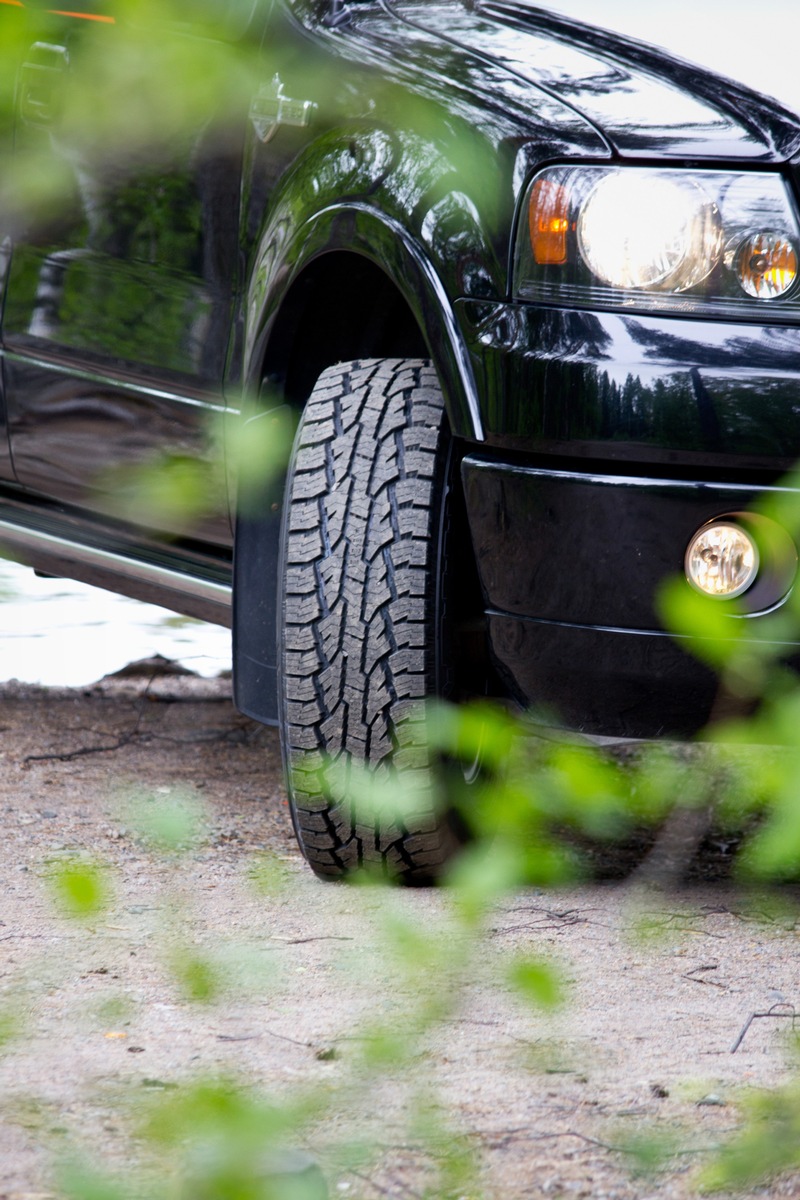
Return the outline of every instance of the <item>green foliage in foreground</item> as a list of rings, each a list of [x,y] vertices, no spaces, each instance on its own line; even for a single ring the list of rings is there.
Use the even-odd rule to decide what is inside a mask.
[[[434,760],[473,762],[479,751],[485,775],[467,785],[460,771],[437,772],[444,803],[460,806],[472,838],[443,882],[451,900],[447,927],[426,928],[393,905],[392,891],[376,892],[374,879],[363,880],[366,900],[380,897],[377,939],[366,932],[370,972],[404,998],[399,1011],[359,1025],[357,1046],[320,1052],[320,1060],[337,1060],[336,1079],[312,1094],[300,1087],[268,1097],[240,1079],[201,1078],[173,1088],[156,1080],[146,1094],[125,1101],[137,1167],[120,1179],[76,1158],[62,1169],[62,1193],[69,1200],[319,1200],[326,1194],[325,1174],[366,1170],[381,1157],[381,1138],[373,1123],[360,1142],[352,1139],[364,1101],[386,1085],[408,1091],[408,1135],[429,1154],[430,1200],[481,1195],[475,1151],[451,1128],[434,1094],[419,1087],[417,1066],[428,1035],[441,1021],[454,1017],[481,967],[487,925],[498,901],[523,887],[552,885],[587,874],[596,848],[645,829],[659,845],[659,831],[698,813],[733,830],[757,822],[740,870],[761,882],[791,874],[792,854],[777,855],[776,847],[792,842],[800,817],[787,801],[798,775],[795,750],[747,744],[744,723],[716,732],[716,739],[697,747],[642,746],[620,755],[565,741],[560,734],[483,703],[458,710],[431,705],[426,724]],[[794,1085],[753,1099],[737,1137],[707,1154],[696,1185],[709,1190],[735,1188],[799,1166],[800,1090]],[[217,946],[214,962],[199,952],[189,936],[191,896],[187,891],[185,913],[174,907],[165,926],[164,962],[178,997],[202,1005],[226,1004],[244,977]],[[195,799],[179,796],[159,805],[157,816],[140,796],[139,844],[177,868],[201,844],[206,818]],[[69,859],[48,874],[59,907],[69,916],[97,917],[113,892],[110,871]],[[570,1001],[558,964],[508,954],[504,976],[520,1000],[540,1013]],[[415,801],[402,781],[351,769],[350,795],[364,819],[383,819]],[[636,1172],[666,1170],[683,1151],[675,1137],[646,1132],[614,1146]],[[281,894],[281,870],[268,863],[255,866],[253,883],[262,891]],[[324,1128],[331,1111],[351,1126],[332,1143]],[[275,972],[249,986],[277,987]],[[783,695],[769,709],[781,713],[791,697]],[[687,864],[684,857],[673,864],[677,877]],[[700,822],[694,845],[708,824]]]
[[[268,1099],[234,1080],[201,1080],[176,1095],[152,1096],[139,1113],[138,1137],[153,1159],[141,1182],[105,1180],[72,1165],[63,1180],[66,1196],[123,1200],[142,1195],[191,1200],[316,1200],[326,1188],[318,1167],[292,1155],[298,1146],[315,1146],[327,1111],[350,1112],[387,1081],[408,1088],[428,1032],[455,1012],[478,967],[488,920],[498,900],[523,887],[552,887],[590,874],[599,849],[636,836],[654,848],[637,869],[645,882],[679,882],[711,827],[745,841],[733,870],[741,884],[771,885],[798,878],[800,863],[800,745],[800,691],[781,661],[794,602],[771,620],[762,643],[744,643],[732,606],[696,598],[679,580],[664,589],[663,604],[668,621],[720,675],[720,699],[713,722],[694,745],[642,744],[607,751],[485,702],[455,708],[433,703],[414,725],[425,730],[430,777],[376,774],[356,762],[331,770],[331,785],[347,794],[360,822],[393,822],[417,807],[416,788],[437,789],[441,806],[456,813],[469,836],[442,883],[452,898],[448,931],[424,929],[395,912],[387,893],[379,944],[390,947],[383,963],[370,956],[371,968],[409,998],[400,1021],[377,1019],[359,1029],[360,1049],[352,1054],[329,1092]],[[796,1083],[750,1100],[737,1136],[703,1153],[697,1189],[738,1189],[800,1166],[800,1089]],[[409,1122],[437,1165],[430,1197],[480,1195],[474,1152],[449,1128],[433,1095],[418,1092],[409,1107]],[[177,938],[167,959],[178,994],[196,1003],[217,1004],[230,992],[230,971]],[[570,999],[557,964],[509,954],[504,977],[522,1001],[543,1012]],[[152,818],[143,804],[139,832],[155,852],[178,858],[196,844],[203,817],[184,801]],[[615,1146],[637,1172],[663,1171],[684,1151],[675,1135],[653,1130]],[[327,1169],[361,1168],[379,1156],[379,1137],[373,1133],[360,1144],[344,1137],[321,1153]],[[68,874],[61,876],[62,902],[91,904],[91,888]],[[254,871],[259,888],[273,894],[281,887],[280,873],[263,867]],[[477,760],[482,766],[476,778],[469,769]]]
[[[110,899],[110,891],[107,872],[102,865],[96,863],[75,858],[59,864],[53,868],[50,874],[51,887],[60,909],[69,916],[80,919],[88,919],[96,916],[105,909]]]
[[[391,950],[381,969],[410,1000],[401,1022],[378,1019],[363,1029],[340,1084],[320,1096],[265,1097],[236,1079],[201,1079],[174,1092],[155,1086],[133,1115],[132,1158],[146,1161],[119,1179],[75,1159],[62,1170],[63,1195],[78,1200],[317,1200],[326,1193],[320,1174],[296,1149],[313,1142],[329,1111],[351,1112],[387,1078],[407,1082],[428,1031],[456,1008],[477,967],[487,922],[497,901],[520,887],[552,887],[589,873],[595,848],[646,830],[657,848],[683,827],[692,835],[652,878],[680,877],[711,821],[718,829],[750,832],[736,869],[740,880],[763,885],[797,879],[800,868],[800,690],[781,660],[786,641],[797,640],[800,594],[762,623],[761,643],[745,642],[745,622],[735,620],[736,606],[704,600],[677,579],[663,590],[663,610],[670,627],[721,675],[714,723],[694,748],[644,746],[620,756],[566,740],[534,721],[482,703],[456,710],[435,704],[425,716],[432,759],[481,765],[482,774],[468,787],[459,771],[438,772],[424,787],[440,786],[443,805],[457,810],[471,837],[443,883],[452,892],[452,927],[445,932],[421,929],[392,911],[388,896],[381,939]],[[61,136],[88,146],[94,158],[122,172],[146,158],[156,171],[182,141],[212,118],[221,127],[246,111],[264,72],[255,46],[249,56],[225,41],[224,6],[161,0],[116,0],[115,11],[128,25],[124,56],[109,56],[76,38],[69,52],[87,87],[70,91],[62,117]],[[262,504],[265,479],[278,473],[292,439],[291,422],[277,404],[267,424],[246,426],[237,447],[222,419],[207,435],[216,474],[210,479],[193,458],[175,457],[141,465],[114,478],[122,516],[133,511],[145,522],[169,511],[176,530],[209,513],[228,484],[221,442],[237,464],[244,503]],[[745,1110],[741,1132],[710,1158],[699,1183],[709,1189],[743,1186],[800,1166],[800,1082],[754,1098]],[[275,986],[248,978],[238,955],[201,956],[178,915],[164,959],[177,996],[205,1006],[224,1002],[234,986]],[[57,216],[73,182],[46,147],[5,156],[0,203],[10,223],[27,221],[31,211]],[[477,1164],[430,1095],[417,1095],[410,1109],[410,1132],[430,1149],[437,1165],[433,1197],[477,1194]],[[110,870],[101,863],[70,858],[47,869],[47,885],[61,913],[87,926],[106,913],[114,895]],[[176,862],[197,843],[199,815],[188,800],[172,807],[141,804],[139,835],[152,852]],[[348,794],[366,822],[414,806],[407,780],[376,777],[353,765],[348,773]],[[509,955],[505,977],[523,1002],[547,1010],[570,999],[557,965]],[[0,133],[5,137],[13,121],[15,72],[31,44],[24,13],[6,5],[0,35]],[[145,214],[138,236],[153,238],[167,261],[183,262],[187,249],[161,221],[157,186],[139,204]],[[326,1159],[344,1169],[365,1164],[379,1153],[378,1138],[361,1145],[346,1139]],[[768,515],[791,531],[800,529],[796,495],[776,492]],[[0,1013],[0,1047],[25,1036],[21,1012],[6,1001]],[[628,1148],[636,1165],[658,1167],[664,1153],[654,1136]],[[166,36],[185,27],[187,19],[204,21],[209,39]],[[118,130],[107,115],[126,112],[126,162],[119,160]],[[258,873],[264,890],[281,889],[276,870]],[[187,231],[196,233],[196,214],[187,214]]]
[[[741,1131],[716,1156],[714,1160],[700,1175],[700,1185],[707,1191],[727,1190],[764,1182],[785,1171],[800,1169],[800,1083],[794,1082],[786,1087],[769,1092],[759,1093],[744,1104],[744,1123]]]

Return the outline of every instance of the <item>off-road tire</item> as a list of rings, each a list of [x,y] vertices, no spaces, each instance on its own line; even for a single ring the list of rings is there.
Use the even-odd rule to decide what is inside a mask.
[[[420,733],[419,700],[442,691],[442,564],[450,472],[450,441],[441,393],[433,367],[418,360],[375,360],[342,364],[324,371],[307,403],[295,443],[284,510],[281,633],[281,732],[293,820],[300,847],[312,868],[321,877],[340,878],[363,867],[409,883],[434,879],[458,842],[430,780],[430,760]],[[385,780],[399,776],[414,797],[410,813],[360,814],[346,776],[362,761]]]

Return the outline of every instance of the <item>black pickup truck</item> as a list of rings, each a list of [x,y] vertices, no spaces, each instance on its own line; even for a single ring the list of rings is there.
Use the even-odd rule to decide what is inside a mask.
[[[281,725],[298,839],[315,872],[333,878],[370,861],[411,880],[433,874],[449,851],[449,823],[424,803],[401,820],[360,824],[344,789],[322,787],[325,759],[403,760],[408,705],[426,696],[496,696],[545,709],[573,730],[628,737],[689,734],[708,718],[716,679],[665,632],[654,598],[662,579],[679,574],[752,631],[791,594],[797,561],[793,537],[757,509],[800,455],[800,98],[792,11],[768,0],[753,15],[738,4],[662,6],[581,0],[241,0],[140,6],[93,0],[70,12],[27,0],[0,0],[2,390],[0,394],[0,544],[27,563],[233,627],[236,702],[245,713]],[[274,469],[288,426],[297,429],[287,468]]]

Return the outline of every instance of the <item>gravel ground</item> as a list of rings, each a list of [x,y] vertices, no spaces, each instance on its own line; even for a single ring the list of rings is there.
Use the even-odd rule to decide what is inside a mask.
[[[58,1162],[77,1147],[95,1166],[132,1167],[149,1152],[136,1131],[144,1106],[187,1091],[198,1078],[223,1075],[254,1083],[283,1106],[304,1088],[325,1099],[327,1117],[296,1136],[326,1169],[331,1194],[358,1198],[444,1196],[436,1173],[443,1148],[421,1117],[433,1095],[479,1166],[454,1195],[512,1200],[518,1197],[693,1197],[702,1152],[736,1128],[747,1095],[790,1079],[789,1020],[755,1020],[735,1055],[730,1048],[750,1014],[800,997],[800,955],[792,912],[757,920],[751,903],[720,884],[666,896],[619,884],[520,894],[499,907],[466,968],[464,938],[445,891],[386,891],[319,884],[301,861],[292,839],[275,735],[234,713],[226,681],[151,674],[106,679],[90,689],[60,690],[5,684],[0,715],[0,798],[6,821],[0,852],[0,1010],[22,1024],[0,1059],[0,1200],[59,1196]],[[75,922],[53,900],[53,874],[76,856],[105,864],[109,904],[88,922]],[[506,983],[509,956],[516,951],[556,962],[569,1002],[552,1013],[525,1006]],[[365,1075],[361,1064],[372,1025],[406,1032],[422,1001],[441,1006],[404,1068]],[[621,1148],[654,1132],[677,1137],[684,1151],[654,1175],[636,1175]],[[141,830],[169,805],[195,814],[195,831],[179,852],[159,849]],[[215,966],[222,992],[204,1005],[191,1001],[177,980],[191,956]],[[346,1167],[339,1147],[357,1135],[376,1151]],[[794,1177],[747,1195],[799,1196],[800,1180]],[[413,930],[434,938],[442,952],[430,959]],[[405,968],[399,961],[387,929],[406,947]]]

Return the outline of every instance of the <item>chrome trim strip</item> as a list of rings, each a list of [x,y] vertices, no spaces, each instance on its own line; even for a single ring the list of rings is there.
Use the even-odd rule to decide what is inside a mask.
[[[706,635],[677,633],[665,630],[596,624],[585,624],[546,618],[532,617],[487,606],[485,613],[486,617],[545,626],[634,636],[663,638],[675,641],[697,642],[707,640]],[[731,614],[731,619],[749,619],[763,616],[775,611],[786,601],[782,600],[771,607],[757,612]],[[797,641],[772,638],[768,639],[759,638],[759,645],[784,646],[797,647]],[[737,635],[732,633],[730,637],[716,640],[731,640]]]
[[[10,361],[73,377],[90,382],[125,390],[137,394],[181,404],[213,412],[235,415],[238,410],[230,408],[223,402],[217,403],[187,396],[101,374],[75,368],[56,361],[30,356],[7,350],[0,349],[0,356]]]
[[[147,562],[108,550],[89,546],[15,522],[0,518],[0,542],[24,550],[41,550],[55,556],[59,555],[75,563],[100,569],[148,584],[228,608],[230,607],[232,590],[230,585],[204,579],[164,566]]]
[[[765,494],[797,494],[797,488],[779,485],[766,485],[735,482],[722,482],[637,476],[605,474],[590,470],[584,472],[514,464],[469,454],[462,461],[470,468],[489,471],[498,471],[505,475],[511,475],[570,481],[575,483],[641,489],[678,489],[691,490],[698,494],[713,492],[736,492],[750,494],[755,497]],[[652,464],[656,469],[662,464]]]

